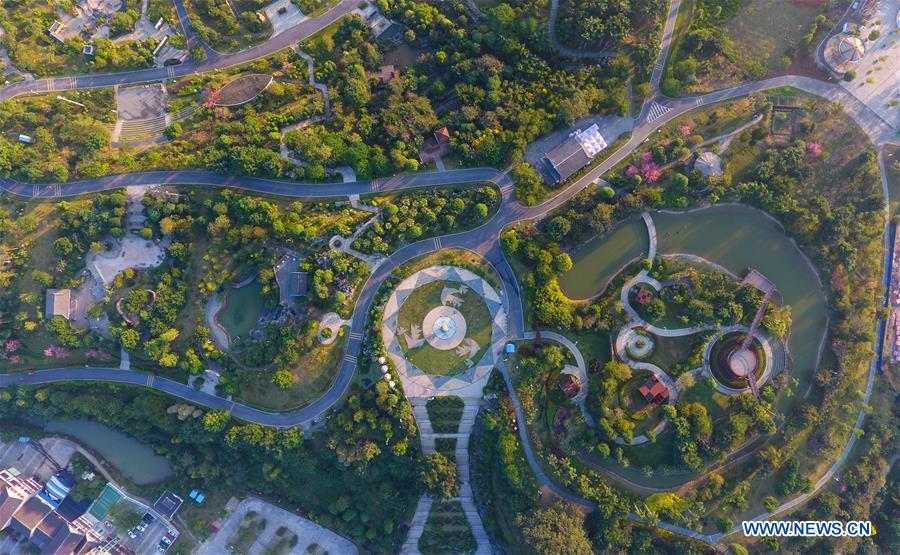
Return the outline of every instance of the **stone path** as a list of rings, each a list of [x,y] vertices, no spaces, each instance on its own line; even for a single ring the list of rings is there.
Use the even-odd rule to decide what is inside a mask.
[[[480,392],[477,396],[462,397],[464,404],[457,432],[453,433],[434,433],[427,411],[427,398],[418,397],[409,399],[418,426],[424,454],[428,455],[436,452],[436,439],[445,438],[456,438],[455,460],[460,488],[459,496],[447,500],[460,502],[477,544],[476,554],[492,554],[490,541],[474,502],[471,481],[468,446],[481,398]],[[428,515],[434,501],[426,495],[420,498],[406,539],[401,549],[401,554],[419,554],[418,546]]]

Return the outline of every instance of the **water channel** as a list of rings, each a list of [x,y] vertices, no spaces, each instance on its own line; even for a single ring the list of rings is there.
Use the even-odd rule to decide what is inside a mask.
[[[132,482],[139,485],[146,485],[161,481],[174,474],[167,459],[159,455],[150,447],[125,434],[98,422],[83,419],[73,420],[53,420],[43,423],[44,431],[64,434],[74,438],[97,453]]]

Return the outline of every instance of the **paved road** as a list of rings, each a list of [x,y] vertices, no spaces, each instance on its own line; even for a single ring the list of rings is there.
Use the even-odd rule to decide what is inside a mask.
[[[0,102],[23,94],[82,89],[99,88],[167,80],[195,74],[201,74],[250,62],[271,55],[311,36],[327,26],[352,12],[359,4],[359,0],[341,0],[338,4],[320,16],[308,19],[269,40],[264,44],[231,54],[223,54],[207,48],[207,59],[200,61],[188,61],[179,65],[160,68],[151,68],[134,71],[114,73],[51,78],[15,83],[0,89]],[[176,3],[179,19],[188,34],[189,40],[196,42],[190,33],[187,18],[187,14],[181,1]]]
[[[34,198],[61,198],[99,192],[135,185],[200,185],[241,189],[258,193],[301,198],[342,197],[398,190],[491,181],[498,178],[500,172],[493,168],[467,168],[396,176],[388,178],[344,183],[301,183],[271,179],[229,175],[208,171],[185,170],[141,172],[115,175],[75,182],[33,184],[0,177],[0,188],[16,195]]]

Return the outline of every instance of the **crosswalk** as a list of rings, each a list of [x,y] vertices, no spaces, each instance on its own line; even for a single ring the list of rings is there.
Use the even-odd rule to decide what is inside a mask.
[[[372,191],[378,191],[381,184],[379,179],[373,179],[371,182]]]
[[[671,110],[671,109],[654,101],[651,105],[650,110],[647,117],[647,122],[652,122],[661,117],[665,114]]]
[[[695,98],[695,105],[697,106],[701,106],[703,103],[703,98],[699,96]]]
[[[173,66],[167,66],[167,70],[168,78],[171,79],[175,77],[175,67]]]
[[[149,374],[147,378],[146,387],[152,387],[155,377],[153,374]]]
[[[439,237],[435,237],[433,240],[435,250],[440,250],[442,247],[441,241]]]
[[[354,356],[349,354],[346,354],[343,360],[348,363],[355,366],[357,363],[357,357]]]
[[[353,340],[361,341],[363,337],[361,333],[357,332],[351,332],[350,335],[350,339]]]

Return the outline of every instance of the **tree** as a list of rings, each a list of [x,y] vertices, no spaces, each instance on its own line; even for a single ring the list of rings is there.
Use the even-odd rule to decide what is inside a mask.
[[[129,504],[124,502],[120,502],[113,505],[109,512],[108,518],[119,526],[124,530],[129,530],[137,526],[141,521],[141,515],[137,512],[130,508]]]
[[[276,385],[279,389],[286,390],[290,388],[295,384],[296,380],[295,376],[288,370],[282,369],[275,372],[272,379],[272,383]]]
[[[540,555],[555,555],[564,553],[570,555],[591,555],[593,551],[584,527],[584,515],[575,504],[560,500],[556,500],[549,506],[536,510],[526,518],[519,517],[518,521],[524,542],[536,553]]]
[[[559,274],[565,273],[571,269],[573,265],[571,258],[567,253],[559,253],[554,257],[553,262],[553,268],[556,273]]]
[[[132,351],[137,347],[140,337],[138,331],[132,328],[124,328],[119,335],[119,339],[122,346],[126,351]]]
[[[219,409],[207,412],[203,417],[203,423],[204,429],[208,432],[216,434],[223,432],[230,422],[231,418],[230,411]]]
[[[510,175],[515,187],[515,197],[526,206],[531,206],[537,204],[543,198],[546,193],[543,179],[537,171],[527,162],[521,162],[510,171]]]
[[[563,216],[556,216],[549,222],[548,231],[550,238],[556,241],[562,241],[569,232],[571,228],[571,222]]]
[[[452,462],[442,453],[434,453],[427,456],[420,471],[420,479],[426,490],[433,496],[440,498],[449,498],[456,497],[459,493],[460,486],[458,480],[456,465]]]

